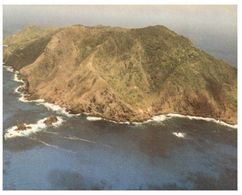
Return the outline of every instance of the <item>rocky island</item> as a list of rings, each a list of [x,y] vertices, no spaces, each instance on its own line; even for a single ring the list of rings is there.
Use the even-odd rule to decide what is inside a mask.
[[[23,123],[19,123],[21,124],[17,124],[16,127],[16,131],[22,131],[32,128]]]
[[[55,123],[59,120],[58,119],[57,117],[52,115],[53,116],[48,117],[45,121],[44,119],[44,124],[48,126],[54,125],[52,124]]]
[[[189,39],[174,32],[163,26],[153,26],[137,29],[101,26],[91,27],[78,25],[62,28],[43,28],[35,26],[27,27],[13,35],[4,39],[4,48],[3,59],[5,64],[19,71],[22,78],[26,83],[25,87],[32,99],[42,98],[49,102],[65,107],[74,114],[83,112],[117,121],[142,121],[159,114],[174,113],[214,118],[233,124],[237,123],[237,69],[197,48]]]

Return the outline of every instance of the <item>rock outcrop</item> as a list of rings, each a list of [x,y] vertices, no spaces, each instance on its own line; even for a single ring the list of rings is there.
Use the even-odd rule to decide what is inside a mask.
[[[47,126],[51,126],[52,124],[57,122],[58,121],[57,117],[52,115],[53,116],[48,117],[44,122]]]
[[[28,126],[23,123],[19,123],[21,124],[17,124],[16,132],[17,131],[22,131],[32,128]]]

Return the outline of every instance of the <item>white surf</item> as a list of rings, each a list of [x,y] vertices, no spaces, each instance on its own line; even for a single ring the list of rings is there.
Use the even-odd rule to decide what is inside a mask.
[[[91,116],[87,116],[87,120],[92,121],[99,121],[103,119],[100,117]]]
[[[186,134],[181,132],[172,132],[172,134],[179,138],[185,138]]]
[[[33,124],[28,124],[24,123],[24,125],[28,128],[25,130],[17,130],[17,126],[16,125],[9,128],[5,130],[4,138],[7,139],[17,137],[23,137],[28,136],[32,134],[43,130],[47,128],[47,126],[44,122],[48,117],[42,119],[37,121],[37,123]],[[50,126],[57,127],[59,127],[64,121],[61,117],[57,116],[57,121],[51,124]]]
[[[10,72],[14,72],[14,70],[11,66],[7,66],[3,65],[3,66],[6,70]]]

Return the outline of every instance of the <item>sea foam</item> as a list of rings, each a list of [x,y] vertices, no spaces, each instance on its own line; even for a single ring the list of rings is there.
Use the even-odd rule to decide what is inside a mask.
[[[13,80],[17,82],[25,84],[23,83],[25,82],[21,79],[19,79],[18,75],[19,73],[16,71],[14,75],[14,76]]]
[[[232,125],[224,122],[220,120],[217,120],[213,118],[203,117],[193,116],[187,115],[175,114],[171,113],[166,115],[170,117],[182,118],[186,118],[192,120],[201,120],[209,122],[213,122],[217,124],[225,126],[236,129],[237,127],[237,125]]]
[[[4,134],[4,138],[7,139],[17,137],[25,137],[37,132],[41,131],[47,128],[47,125],[43,122],[49,117],[47,117],[42,119],[38,121],[34,124],[28,124],[24,123],[25,126],[28,127],[26,130],[17,130],[17,126],[16,125],[11,127],[7,129],[6,128],[6,133]],[[61,117],[57,116],[57,121],[50,126],[56,127],[59,127],[63,122],[64,121]]]
[[[179,138],[185,138],[186,134],[181,132],[172,132],[172,134]]]
[[[67,109],[58,105],[53,104],[48,102],[42,102],[37,104],[45,106],[48,110],[51,110],[60,114],[64,115],[68,117],[78,116],[81,114],[72,114],[65,110]]]
[[[131,124],[131,122],[127,121],[119,122],[112,120],[100,117],[92,116],[91,117],[88,113],[84,113],[89,116],[86,117],[87,120],[92,121],[100,121],[101,120],[110,122],[118,124]]]
[[[87,116],[87,120],[92,121],[98,121],[103,119],[101,117]]]
[[[149,121],[162,122],[170,118],[169,116],[163,115],[157,115],[159,116],[154,116],[150,119],[152,120],[147,120]]]
[[[14,72],[14,70],[11,66],[7,66],[3,65],[3,66],[6,70],[10,72]]]
[[[194,116],[177,114],[173,113],[168,113],[170,114],[158,115],[154,116],[147,120],[142,122],[128,122],[130,121],[119,122],[107,119],[101,117],[89,116],[85,117],[90,121],[98,121],[103,120],[118,124],[130,124],[139,126],[140,125],[154,122],[157,123],[161,123],[167,120],[174,118],[184,118],[192,120],[201,120],[209,122],[213,122],[220,125],[226,126],[230,128],[236,129],[237,127],[237,125],[234,125],[228,124],[222,121],[214,119],[215,118],[210,118]],[[84,114],[88,115],[90,114],[86,113]]]
[[[17,93],[19,94],[22,93],[18,90],[24,86],[19,85],[21,86],[19,86],[14,90],[16,94]]]

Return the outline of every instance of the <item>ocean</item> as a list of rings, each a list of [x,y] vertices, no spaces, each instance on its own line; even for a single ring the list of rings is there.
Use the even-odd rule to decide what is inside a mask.
[[[205,120],[201,118],[173,116],[167,117],[156,117],[146,123],[124,124],[119,124],[83,114],[77,115],[70,115],[63,109],[57,106],[40,101],[34,102],[26,102],[21,94],[16,89],[22,84],[11,70],[4,68],[3,73],[3,190],[80,190],[103,189],[111,190],[142,189],[148,190],[165,189],[237,189],[237,129],[228,125],[211,120]],[[53,114],[59,118],[55,126],[47,127],[43,124],[43,119]],[[30,124],[31,128],[25,132],[14,132],[14,126],[20,123]]]

